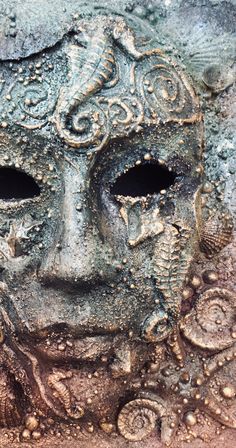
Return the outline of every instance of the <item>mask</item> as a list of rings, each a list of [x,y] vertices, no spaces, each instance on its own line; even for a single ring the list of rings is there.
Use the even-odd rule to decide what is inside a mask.
[[[56,425],[64,431],[71,425],[75,430],[76,438],[80,438],[80,427],[87,432],[117,433],[130,442],[140,442],[152,433],[159,421],[161,441],[167,445],[176,440],[176,432],[181,423],[188,429],[197,423],[197,408],[225,426],[236,427],[232,413],[207,393],[209,377],[214,383],[220,362],[224,368],[234,359],[235,308],[232,290],[217,283],[218,276],[211,263],[232,240],[233,223],[231,214],[223,203],[211,214],[205,204],[215,204],[216,197],[210,182],[206,182],[203,165],[204,136],[203,115],[199,97],[182,63],[142,27],[137,16],[84,7],[80,16],[70,16],[69,27],[59,39],[49,33],[46,47],[38,41],[32,55],[27,54],[27,45],[12,56],[12,62],[2,62],[2,122],[0,156],[0,191],[1,349],[1,390],[4,405],[0,414],[1,426],[20,427],[21,440],[50,438],[49,430]],[[220,389],[224,400],[234,393],[232,387],[222,383]],[[205,85],[212,90],[212,83],[205,82],[210,70],[204,72]]]

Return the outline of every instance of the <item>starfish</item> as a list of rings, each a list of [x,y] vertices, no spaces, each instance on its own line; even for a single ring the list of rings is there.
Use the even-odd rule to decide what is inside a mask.
[[[236,428],[236,418],[225,405],[211,393],[210,382],[216,377],[218,372],[228,364],[236,360],[236,344],[207,358],[196,352],[192,354],[190,346],[183,342],[178,329],[175,329],[168,340],[164,352],[160,347],[156,347],[156,353],[161,353],[162,360],[154,356],[154,360],[148,367],[133,400],[129,402],[122,408],[118,417],[118,427],[121,434],[128,440],[137,441],[144,439],[155,429],[157,421],[161,423],[161,441],[169,447],[172,443],[179,425],[183,420],[188,427],[193,425],[197,422],[193,411],[198,409],[227,427]],[[235,394],[231,386],[226,385],[222,390],[223,399],[233,398]]]

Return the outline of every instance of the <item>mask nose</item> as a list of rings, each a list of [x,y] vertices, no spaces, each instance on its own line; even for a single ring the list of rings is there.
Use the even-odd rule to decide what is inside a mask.
[[[112,254],[111,246],[104,242],[99,227],[99,217],[93,202],[89,193],[89,184],[87,172],[85,168],[78,168],[68,165],[64,170],[64,192],[61,210],[59,212],[58,225],[59,229],[52,246],[49,250],[39,269],[38,274],[40,280],[45,283],[57,283],[64,282],[77,285],[80,283],[89,284],[110,279],[114,277],[116,271]]]

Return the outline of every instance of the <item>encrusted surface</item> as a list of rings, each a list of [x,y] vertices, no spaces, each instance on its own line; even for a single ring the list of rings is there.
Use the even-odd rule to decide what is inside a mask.
[[[235,24],[236,10],[233,1],[194,1],[116,2],[48,1],[0,3],[1,66],[0,85],[0,400],[0,448],[28,448],[33,445],[41,447],[91,448],[96,447],[117,448],[190,447],[229,448],[235,446],[236,412],[236,259],[234,227],[236,211],[235,171],[236,49]]]

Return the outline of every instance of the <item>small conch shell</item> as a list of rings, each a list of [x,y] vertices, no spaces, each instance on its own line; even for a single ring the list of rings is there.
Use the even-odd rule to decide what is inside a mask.
[[[170,333],[172,329],[172,328],[169,322],[168,314],[163,310],[156,309],[147,317],[143,323],[142,328],[142,336],[146,341],[151,342],[159,342],[167,338]]]
[[[231,242],[232,238],[233,228],[233,221],[231,215],[227,214],[222,214],[224,215],[219,215],[209,219],[206,223],[202,228],[200,234],[200,249],[204,252],[209,256],[212,256],[218,253]]]
[[[235,68],[231,68],[224,65],[216,64],[209,64],[204,70],[202,75],[202,79],[205,85],[215,93],[221,92],[234,83],[236,79],[236,72]]]

